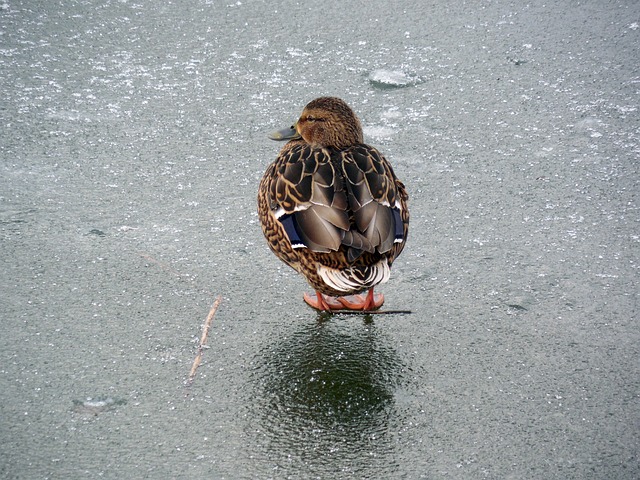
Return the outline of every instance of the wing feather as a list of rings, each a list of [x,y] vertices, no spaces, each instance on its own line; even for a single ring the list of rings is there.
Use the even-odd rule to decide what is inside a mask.
[[[331,154],[325,149],[313,148],[303,142],[290,142],[280,154],[276,162],[275,172],[270,190],[272,198],[272,211],[281,211],[278,218],[286,219],[290,233],[295,229],[295,234],[289,234],[289,240],[297,243],[297,249],[303,244],[312,251],[325,252],[339,249],[345,233],[350,227],[348,211],[348,204],[341,173],[337,172],[331,161]]]
[[[302,141],[291,141],[282,151],[274,164],[274,170],[269,188],[270,196],[270,205],[276,217],[282,224],[294,248],[307,248],[315,252],[337,251],[344,244],[348,249],[348,258],[352,262],[364,252],[389,252],[395,244],[403,242],[406,229],[403,221],[409,214],[400,211],[407,195],[388,162],[375,148],[362,144],[334,153],[324,148],[314,148]]]
[[[392,249],[394,242],[399,242],[398,235],[402,230],[401,217],[397,212],[400,202],[396,201],[398,197],[397,180],[389,163],[376,149],[367,145],[361,144],[341,152],[343,169],[345,177],[349,204],[352,210],[356,228],[381,254],[387,252]]]

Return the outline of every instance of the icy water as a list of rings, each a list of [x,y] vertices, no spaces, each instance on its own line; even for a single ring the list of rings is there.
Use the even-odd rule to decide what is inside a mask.
[[[7,0],[0,3],[0,173],[0,478],[422,479],[635,479],[640,477],[640,409],[638,299],[640,112],[640,5],[636,0],[569,2],[323,2],[214,1],[154,2],[148,0],[35,2]],[[387,309],[411,309],[412,315],[320,317],[301,302],[306,283],[269,253],[256,220],[255,197],[259,179],[281,145],[266,139],[270,130],[291,125],[306,102],[320,95],[338,95],[352,105],[363,121],[367,141],[383,151],[410,190],[412,219],[409,242],[383,290]],[[209,308],[219,294],[222,298],[194,384],[185,386]]]

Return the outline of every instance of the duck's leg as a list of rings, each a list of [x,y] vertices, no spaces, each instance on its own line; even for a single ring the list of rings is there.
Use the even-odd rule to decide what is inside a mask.
[[[339,310],[344,308],[343,304],[335,298],[328,296],[316,291],[314,296],[305,292],[303,296],[304,301],[310,306],[315,309],[322,311]]]
[[[361,310],[366,311],[379,309],[384,304],[384,296],[381,294],[374,294],[374,289],[372,286],[369,290],[366,296],[361,294],[342,297],[338,297],[337,300],[342,306],[342,308],[352,310]]]

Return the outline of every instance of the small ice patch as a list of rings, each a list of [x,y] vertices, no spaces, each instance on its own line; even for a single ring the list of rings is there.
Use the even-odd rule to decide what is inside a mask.
[[[105,408],[114,403],[113,399],[109,398],[102,400],[95,400],[89,399],[83,402],[82,403],[83,406],[89,408]]]
[[[377,139],[382,139],[390,137],[396,132],[391,128],[383,126],[364,126],[363,129],[364,134],[369,137]]]
[[[95,417],[102,413],[113,410],[127,403],[125,399],[114,399],[110,397],[105,398],[100,398],[96,399],[92,398],[88,398],[84,401],[80,400],[73,400],[73,410],[75,413],[90,417]]]
[[[575,128],[578,132],[587,133],[591,133],[597,131],[598,127],[601,127],[603,123],[602,120],[594,117],[587,117],[575,123]]]
[[[371,84],[380,88],[399,88],[419,84],[421,79],[413,75],[411,75],[399,70],[393,70],[379,69],[372,71],[369,75],[369,81]]]
[[[396,108],[392,108],[382,113],[381,116],[382,119],[389,120],[398,119],[402,117],[402,114]]]
[[[309,56],[312,54],[303,51],[303,50],[296,48],[295,48],[289,47],[291,48],[287,48],[287,52],[290,56],[294,57],[298,57]]]

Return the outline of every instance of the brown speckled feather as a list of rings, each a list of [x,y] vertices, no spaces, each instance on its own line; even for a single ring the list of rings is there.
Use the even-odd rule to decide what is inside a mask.
[[[388,162],[375,148],[361,144],[341,152],[342,167],[348,192],[349,205],[354,217],[356,229],[363,234],[375,249],[381,253],[385,253],[391,250],[395,240],[395,230],[393,208],[396,207],[397,189],[395,176]]]
[[[276,168],[270,183],[270,191],[275,207],[274,215],[279,215],[283,212],[295,216],[298,234],[306,247],[315,252],[326,252],[338,250],[345,233],[350,227],[347,209],[347,200],[340,174],[336,172],[329,152],[325,149],[314,149],[302,142],[298,141],[289,143],[276,159]]]

